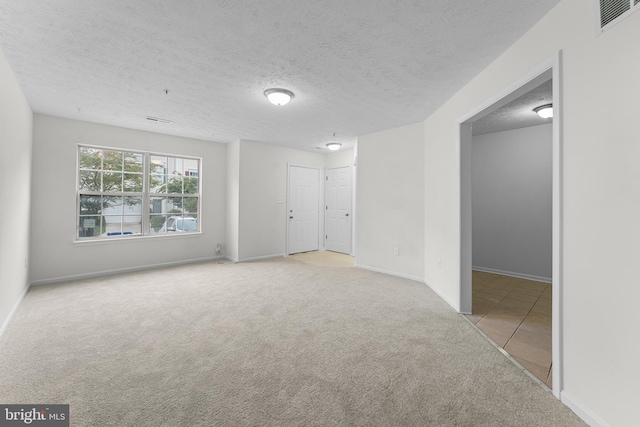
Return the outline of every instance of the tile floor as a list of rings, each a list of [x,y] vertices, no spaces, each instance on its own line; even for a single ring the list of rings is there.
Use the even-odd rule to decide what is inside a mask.
[[[474,324],[529,371],[549,387],[552,388],[551,365],[552,361],[551,344],[551,327],[552,299],[551,284],[484,272],[473,271],[473,282],[472,314],[467,316]]]

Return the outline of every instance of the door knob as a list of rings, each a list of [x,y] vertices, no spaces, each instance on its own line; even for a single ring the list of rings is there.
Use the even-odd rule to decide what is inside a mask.
[[[346,215],[348,218],[349,214],[350,213],[345,213],[345,217]]]
[[[291,216],[288,218],[292,219],[295,217]]]

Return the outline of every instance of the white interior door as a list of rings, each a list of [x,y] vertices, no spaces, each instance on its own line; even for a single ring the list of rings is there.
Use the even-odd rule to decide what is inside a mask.
[[[352,175],[351,166],[329,169],[328,168],[325,185],[326,192],[325,203],[325,225],[326,223],[325,247],[327,250],[349,254],[351,253],[352,239]]]
[[[288,254],[311,251],[319,249],[319,185],[320,173],[319,169],[294,166],[289,166],[288,224]]]

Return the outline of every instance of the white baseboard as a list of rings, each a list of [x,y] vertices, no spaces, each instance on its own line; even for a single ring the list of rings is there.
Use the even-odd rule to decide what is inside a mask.
[[[424,283],[423,278],[402,273],[396,272],[391,271],[365,265],[361,265],[356,263],[355,267],[363,269],[370,271],[381,273],[389,275],[403,278]]]
[[[495,269],[478,266],[472,266],[472,270],[491,273],[507,276],[529,280],[532,280],[547,283],[552,283],[552,278],[533,275],[521,273],[506,271]]]
[[[30,286],[26,285],[23,291],[18,299],[15,303],[4,321],[0,330],[0,338],[1,338],[17,311],[22,302],[26,296]]]
[[[438,289],[430,284],[428,281],[424,281],[425,284],[442,299],[448,304],[457,312],[461,314],[471,314],[469,313],[464,313],[460,311],[460,307],[459,303],[452,300]]]
[[[282,253],[278,254],[268,255],[263,256],[246,258],[239,259],[233,262],[240,262],[238,263],[246,262],[262,260],[275,258],[282,257],[283,257],[287,254]]]
[[[226,258],[222,256],[216,256],[189,260],[169,262],[163,263],[146,265],[120,269],[107,270],[96,272],[52,278],[33,281],[31,283],[32,286],[44,285],[69,281],[79,280],[112,275],[132,272],[148,270],[165,267],[169,267],[204,262],[214,261]]]
[[[561,402],[571,409],[575,414],[591,427],[610,427],[610,425],[601,419],[594,413],[579,401],[570,395],[565,391],[560,392],[560,398]]]

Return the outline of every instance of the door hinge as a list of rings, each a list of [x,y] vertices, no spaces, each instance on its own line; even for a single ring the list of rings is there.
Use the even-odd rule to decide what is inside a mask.
[[[328,181],[328,176],[327,177],[326,175],[325,180]]]
[[[328,239],[328,235],[325,235],[325,239]]]
[[[328,210],[328,206],[329,205],[325,206],[325,210]]]

